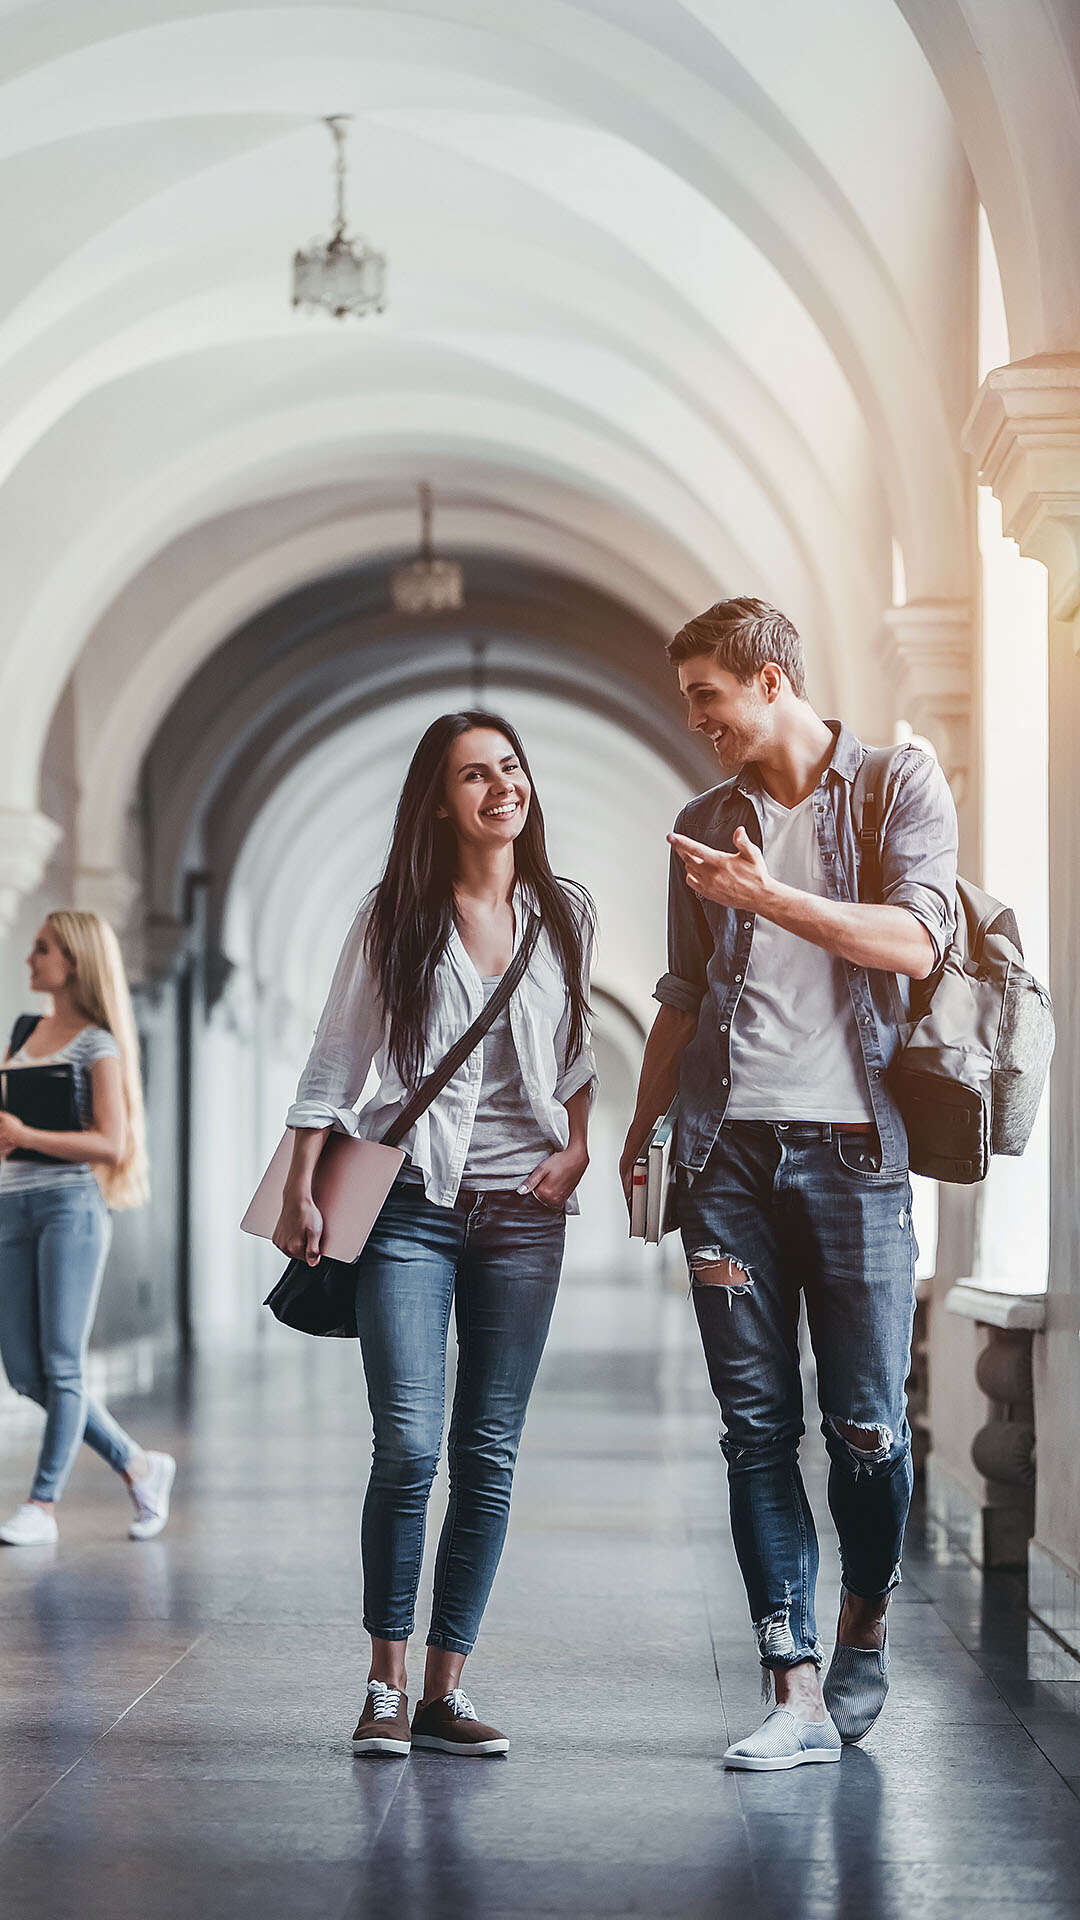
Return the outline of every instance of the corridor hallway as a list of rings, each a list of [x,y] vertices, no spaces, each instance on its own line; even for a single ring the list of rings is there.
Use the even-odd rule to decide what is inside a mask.
[[[777,1775],[724,1774],[723,1748],[759,1719],[758,1676],[728,1529],[716,1421],[686,1304],[677,1292],[593,1286],[566,1282],[523,1445],[510,1538],[477,1654],[465,1675],[479,1708],[512,1734],[510,1761],[467,1762],[420,1752],[404,1762],[353,1759],[348,1742],[365,1681],[357,1532],[370,1435],[358,1357],[351,1344],[306,1342],[268,1324],[259,1349],[205,1354],[185,1383],[116,1407],[137,1434],[181,1459],[173,1521],[156,1542],[130,1545],[124,1489],[84,1450],[65,1499],[59,1549],[4,1550],[0,1563],[0,1697],[3,1703],[0,1881],[6,1920],[243,1920],[426,1920],[426,1916],[651,1915],[930,1920],[1061,1920],[1080,1911],[1080,1664],[1027,1617],[1013,1576],[982,1574],[917,1519],[893,1611],[894,1690],[879,1730],[837,1766]],[[804,1443],[822,1529],[821,1632],[832,1627],[836,1563],[824,1507],[817,1432]],[[2,1496],[21,1497],[37,1430],[27,1421],[5,1435]]]

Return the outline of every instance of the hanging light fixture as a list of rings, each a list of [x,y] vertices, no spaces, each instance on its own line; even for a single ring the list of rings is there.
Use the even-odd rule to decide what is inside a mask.
[[[345,129],[352,116],[337,115],[325,117],[335,148],[335,217],[330,241],[314,241],[307,250],[297,250],[293,260],[293,306],[326,311],[340,319],[350,314],[360,317],[372,312],[381,313],[386,306],[386,258],[361,239],[351,241],[346,234],[345,191],[346,170]]]
[[[458,609],[463,605],[464,593],[463,569],[458,562],[435,556],[432,546],[433,497],[430,485],[423,481],[419,486],[420,522],[420,546],[417,558],[393,571],[390,583],[392,601],[397,611],[410,614],[438,612]]]

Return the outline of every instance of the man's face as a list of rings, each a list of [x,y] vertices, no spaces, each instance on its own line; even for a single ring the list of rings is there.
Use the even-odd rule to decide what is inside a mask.
[[[746,685],[717,663],[712,655],[693,656],[678,666],[679,685],[687,704],[687,722],[690,729],[708,737],[725,772],[732,773],[757,758],[772,739],[774,711],[764,692],[760,675]]]

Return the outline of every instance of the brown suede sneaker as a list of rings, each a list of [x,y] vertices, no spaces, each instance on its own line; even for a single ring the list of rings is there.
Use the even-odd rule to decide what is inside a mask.
[[[457,1688],[443,1698],[418,1708],[413,1719],[412,1737],[414,1746],[460,1755],[473,1756],[506,1755],[509,1750],[509,1739],[492,1727],[480,1722],[470,1701],[462,1689]]]
[[[411,1747],[407,1695],[376,1680],[367,1682],[367,1697],[352,1739],[352,1746],[354,1754],[381,1754],[407,1757]]]

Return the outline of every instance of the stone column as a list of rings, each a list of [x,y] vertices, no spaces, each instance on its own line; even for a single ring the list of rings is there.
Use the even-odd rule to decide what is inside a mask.
[[[977,822],[967,819],[976,790],[977,728],[976,698],[978,679],[972,607],[966,601],[924,600],[887,610],[885,617],[891,666],[898,697],[915,730],[932,741],[951,785],[961,815],[965,860],[971,861],[976,851]]]
[[[50,858],[62,838],[62,828],[40,812],[0,807],[0,938],[10,932],[23,899],[40,885]]]
[[[1033,1348],[1034,1401],[1039,1463],[1032,1565],[1042,1579],[1080,1596],[1080,1457],[1075,1440],[1080,1389],[1080,968],[1080,630],[1080,353],[1039,356],[994,370],[984,382],[965,428],[965,445],[1002,506],[1004,529],[1027,555],[1046,565],[1049,579],[1049,769],[1051,932],[1051,984],[1059,1034],[1051,1082],[1051,1251],[1044,1333],[1035,1337]],[[1023,767],[1012,774],[1017,808],[1025,807]]]
[[[973,608],[967,600],[923,599],[887,610],[885,656],[900,713],[933,745],[956,799],[959,821],[961,870],[977,874],[979,854],[978,779],[978,679]],[[941,1457],[935,1466],[958,1469],[971,1480],[968,1450],[970,1433],[983,1419],[984,1402],[974,1380],[977,1339],[974,1330],[944,1321],[944,1301],[955,1282],[971,1272],[978,1200],[972,1189],[941,1185],[938,1190],[938,1229],[935,1274],[919,1286],[908,1394],[916,1468],[922,1471],[935,1444]],[[935,1506],[942,1477],[931,1468],[929,1483]]]

